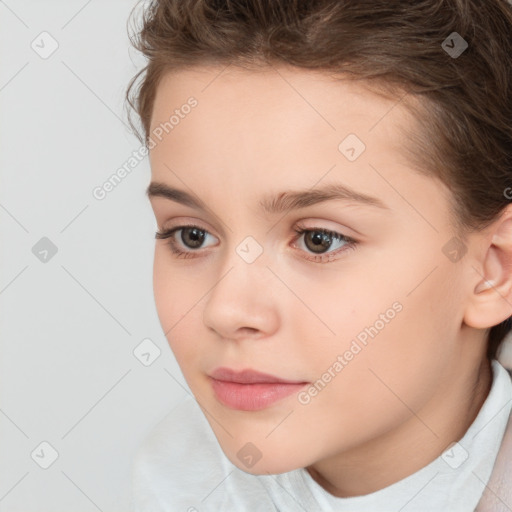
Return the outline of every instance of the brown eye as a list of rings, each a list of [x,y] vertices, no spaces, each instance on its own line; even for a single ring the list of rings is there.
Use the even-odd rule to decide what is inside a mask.
[[[184,245],[190,248],[195,249],[199,248],[204,242],[206,231],[195,227],[185,227],[180,229],[181,233],[180,238]]]
[[[216,238],[206,230],[196,225],[181,225],[169,229],[156,232],[155,239],[167,239],[170,250],[177,257],[184,258],[195,257],[200,255],[202,251],[197,251],[206,243],[203,247],[208,247]]]
[[[337,255],[355,247],[358,243],[355,239],[331,230],[320,228],[309,228],[299,227],[295,229],[297,235],[294,241],[294,245],[303,251],[306,259],[320,263],[326,263],[333,260]]]
[[[332,243],[332,238],[331,234],[325,232],[317,231],[307,231],[304,237],[304,241],[307,248],[313,252],[317,253],[321,253],[329,249]]]

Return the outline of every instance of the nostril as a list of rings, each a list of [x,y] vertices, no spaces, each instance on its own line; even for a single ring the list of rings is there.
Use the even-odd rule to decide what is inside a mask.
[[[239,330],[249,333],[247,334],[257,333],[259,330],[255,328],[249,327],[243,327]]]

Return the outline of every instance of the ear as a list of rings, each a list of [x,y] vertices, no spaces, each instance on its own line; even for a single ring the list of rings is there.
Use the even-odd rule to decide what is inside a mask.
[[[472,285],[473,289],[465,313],[464,322],[471,327],[482,329],[489,328],[497,325],[512,315],[512,203],[503,210],[498,220],[487,227],[479,234],[479,240],[484,242],[482,259],[477,262],[478,266],[473,266],[473,271],[476,271],[475,281]]]

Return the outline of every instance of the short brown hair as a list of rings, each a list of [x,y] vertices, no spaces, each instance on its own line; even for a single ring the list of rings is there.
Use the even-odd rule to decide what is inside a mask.
[[[155,95],[160,80],[166,72],[200,65],[221,64],[246,67],[284,64],[346,76],[371,84],[376,92],[395,99],[400,95],[404,105],[415,115],[418,129],[404,135],[404,148],[418,172],[439,178],[452,192],[451,205],[454,224],[462,242],[470,231],[482,229],[494,221],[510,202],[507,191],[512,189],[512,7],[506,0],[154,0],[144,7],[141,30],[130,38],[134,47],[148,59],[147,66],[133,77],[126,92],[126,101],[140,118],[144,132],[143,139],[129,115],[129,122],[139,139],[147,145]],[[489,330],[487,357],[494,358],[504,337],[511,330],[511,317]]]

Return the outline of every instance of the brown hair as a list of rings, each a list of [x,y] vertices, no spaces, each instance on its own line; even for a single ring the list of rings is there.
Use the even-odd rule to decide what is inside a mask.
[[[147,65],[133,77],[126,92],[126,101],[140,118],[144,132],[143,139],[129,115],[129,123],[142,143],[148,144],[150,125],[155,94],[160,80],[166,72],[199,65],[222,64],[246,67],[285,64],[362,80],[377,93],[396,100],[398,96],[413,114],[419,129],[404,134],[404,148],[417,171],[438,178],[450,188],[453,221],[462,242],[470,231],[482,229],[497,219],[512,197],[505,192],[512,184],[512,6],[504,0],[151,0],[142,13],[142,29],[130,38],[134,47],[148,59]],[[512,319],[508,319],[489,330],[487,357],[494,358],[504,337],[510,331]]]

